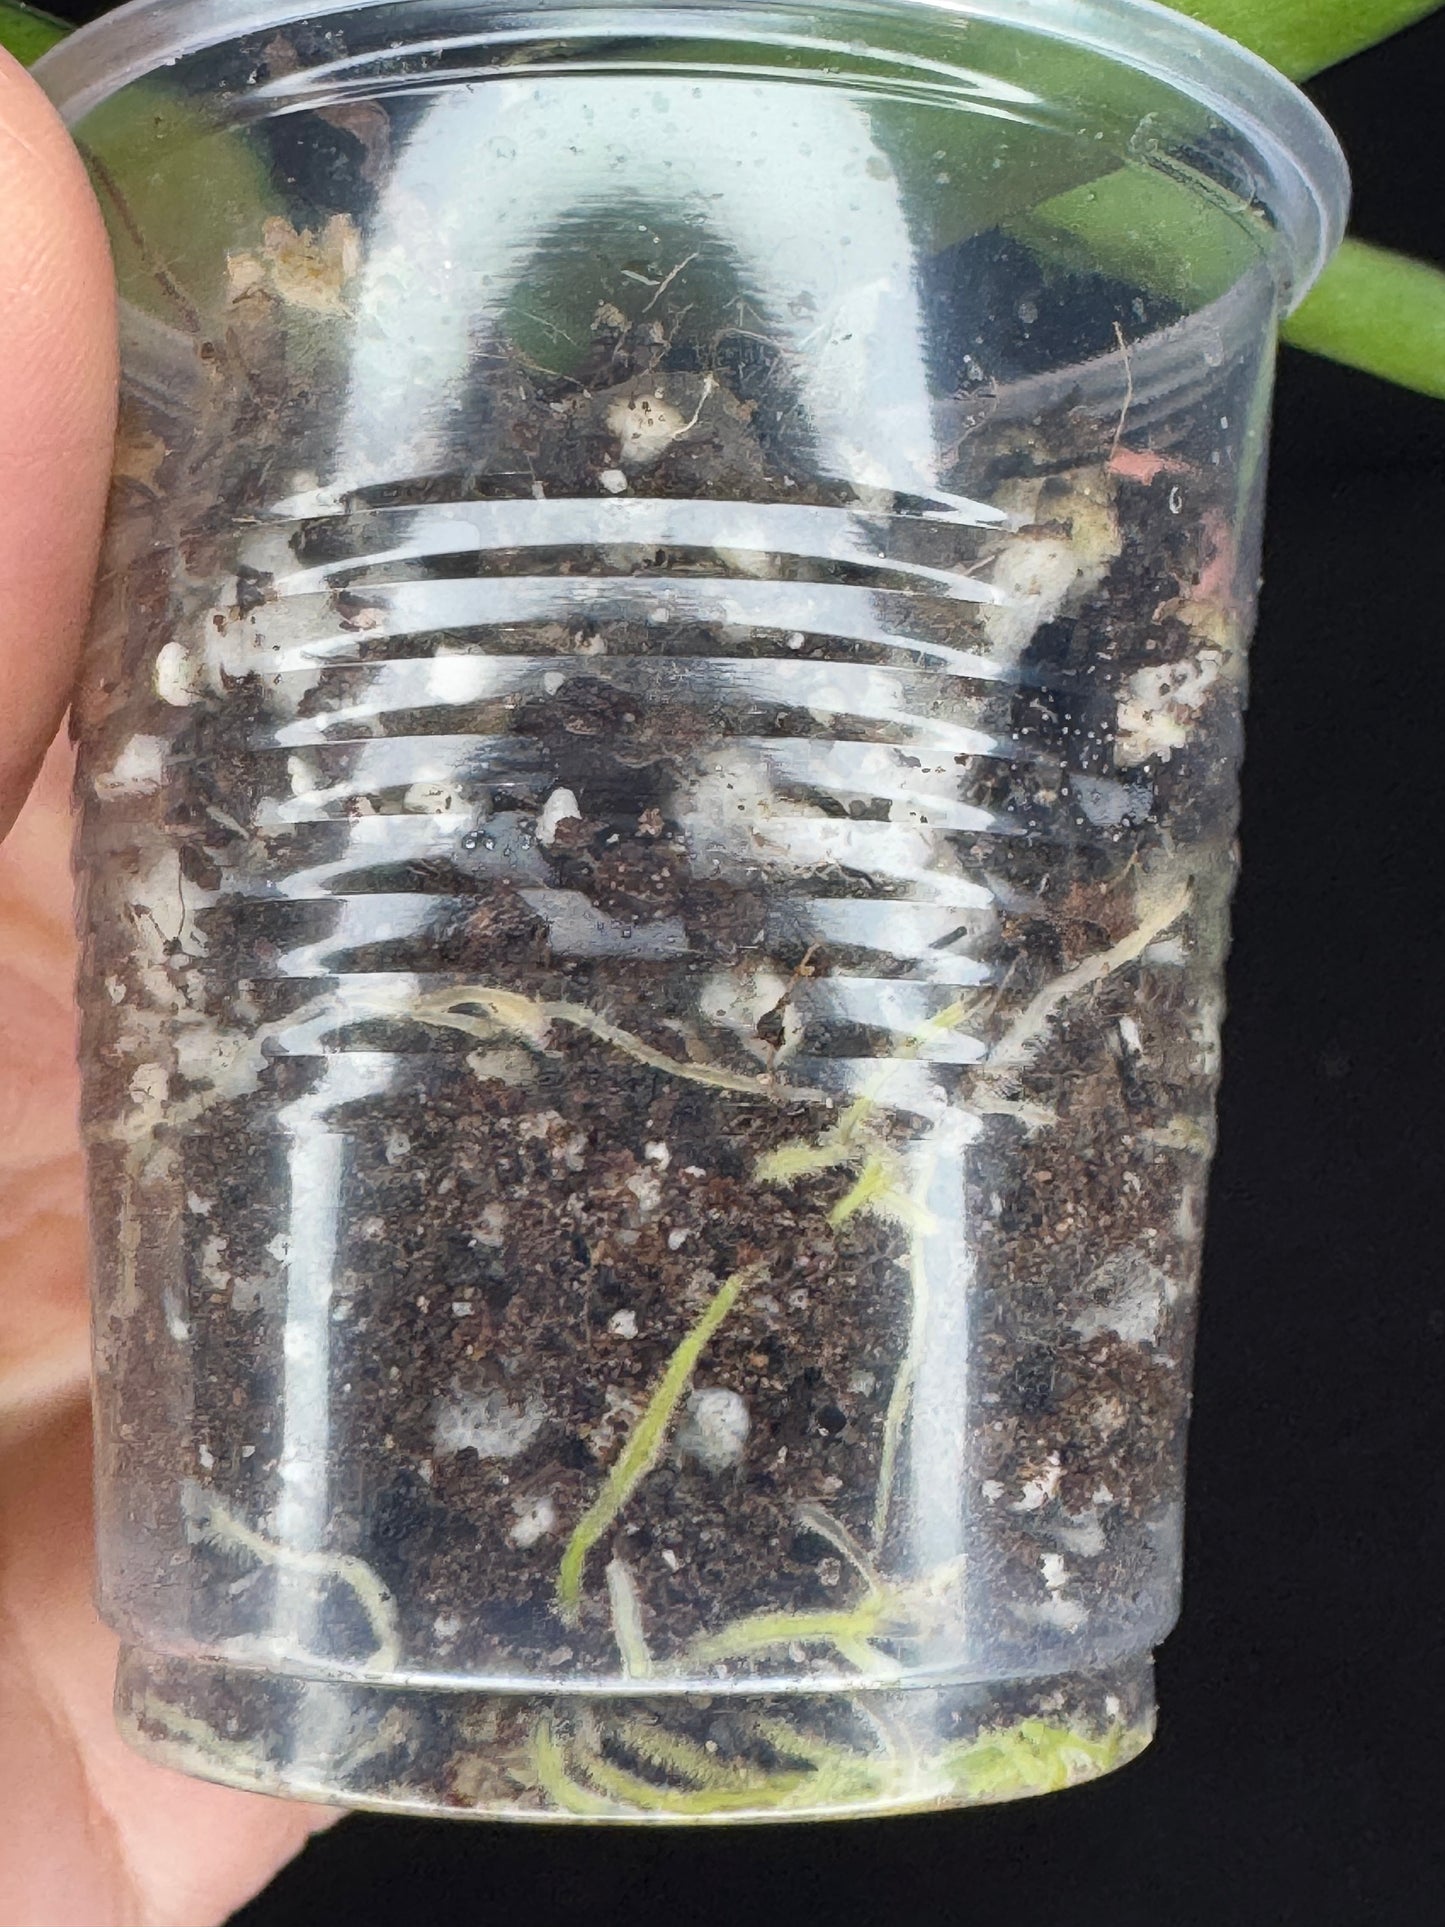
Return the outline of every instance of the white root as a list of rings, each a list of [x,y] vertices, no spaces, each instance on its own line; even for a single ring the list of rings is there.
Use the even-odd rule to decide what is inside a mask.
[[[1137,960],[1188,908],[1192,885],[1187,880],[1156,902],[1133,931],[1107,950],[1088,958],[1044,987],[1033,998],[984,1060],[986,1070],[997,1070],[1024,1064],[1062,1007],[1076,995]]]
[[[630,1571],[619,1556],[614,1556],[604,1570],[614,1632],[625,1676],[634,1679],[651,1677],[654,1669],[642,1625],[640,1595]]]
[[[376,1645],[365,1663],[368,1671],[386,1672],[395,1668],[401,1656],[401,1640],[394,1599],[386,1586],[367,1563],[353,1555],[300,1550],[275,1544],[237,1518],[218,1497],[193,1481],[184,1488],[187,1509],[199,1540],[222,1549],[241,1551],[282,1571],[311,1575],[322,1581],[341,1584],[352,1592],[363,1612]]]

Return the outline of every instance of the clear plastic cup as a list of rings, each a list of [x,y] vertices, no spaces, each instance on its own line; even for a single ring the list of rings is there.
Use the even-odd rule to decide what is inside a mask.
[[[94,1248],[100,1606],[122,1638],[118,1717],[138,1749],[203,1776],[281,1794],[428,1812],[655,1821],[835,1815],[995,1800],[1081,1781],[1132,1757],[1152,1730],[1152,1652],[1177,1612],[1185,1429],[1275,324],[1337,241],[1346,187],[1338,149],[1302,97],[1242,52],[1159,8],[1131,4],[723,6],[251,5],[142,0],[61,46],[40,70],[82,145],[111,224],[123,299],[125,397],[106,562],[78,701],[83,1047]]]

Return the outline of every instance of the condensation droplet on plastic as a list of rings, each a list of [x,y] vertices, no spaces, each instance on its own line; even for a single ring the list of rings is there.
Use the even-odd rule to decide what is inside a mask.
[[[488,851],[493,851],[496,847],[496,838],[490,834],[481,837],[481,843],[483,848]]]
[[[1171,488],[1168,500],[1168,505],[1170,513],[1177,516],[1183,511],[1183,497],[1181,489],[1177,485]]]
[[[481,841],[479,834],[475,832],[469,832],[462,839],[462,848],[466,851],[471,852],[477,849]]]

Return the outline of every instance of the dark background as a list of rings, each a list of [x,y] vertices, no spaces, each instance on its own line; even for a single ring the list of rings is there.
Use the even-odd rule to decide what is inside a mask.
[[[736,1927],[784,1910],[817,1927],[1234,1927],[1405,1927],[1445,1916],[1445,1667],[1442,1663],[1442,1359],[1445,1355],[1445,987],[1440,846],[1445,836],[1445,407],[1286,350],[1280,371],[1263,603],[1254,669],[1220,1144],[1212,1191],[1191,1453],[1184,1618],[1159,1657],[1160,1737],[1142,1759],[1111,1779],[1047,1800],[945,1816],[832,1826],[654,1833],[353,1818],[311,1847],[233,1927],[412,1927],[522,1920],[526,1927]],[[1351,153],[1361,235],[1445,262],[1445,12],[1310,85]],[[109,9],[51,1],[52,10],[78,21]]]

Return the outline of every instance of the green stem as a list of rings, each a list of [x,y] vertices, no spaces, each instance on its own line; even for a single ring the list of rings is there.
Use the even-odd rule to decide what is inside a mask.
[[[22,65],[29,66],[70,31],[68,27],[48,14],[13,0],[0,0],[0,46]]]
[[[640,1599],[635,1584],[623,1560],[614,1556],[608,1564],[605,1574],[614,1633],[625,1675],[632,1679],[650,1677],[654,1671],[642,1624]]]
[[[1012,1727],[983,1732],[953,1752],[946,1763],[950,1776],[970,1800],[979,1802],[1063,1789],[1081,1778],[1088,1778],[1121,1764],[1127,1742],[1135,1737],[1121,1724],[1115,1724],[1098,1738],[1036,1718],[1027,1718]]]
[[[718,1774],[716,1783],[697,1787],[680,1788],[651,1781],[611,1761],[598,1750],[576,1748],[582,1767],[591,1781],[625,1807],[640,1812],[670,1813],[685,1817],[707,1818],[724,1812],[768,1809],[807,1788],[810,1775],[804,1770],[789,1772],[758,1770],[752,1777],[732,1783]]]
[[[1409,26],[1437,9],[1443,0],[1168,0],[1174,9],[1226,35],[1254,51],[1293,79],[1302,80],[1351,56]]]
[[[1282,338],[1296,346],[1433,397],[1445,399],[1445,270],[1357,240],[1347,240],[1308,298],[1285,325]]]
[[[637,1425],[608,1474],[599,1494],[573,1530],[560,1564],[556,1588],[557,1608],[565,1623],[575,1623],[579,1614],[583,1571],[588,1554],[614,1522],[624,1505],[660,1458],[673,1415],[689,1383],[701,1353],[745,1289],[761,1275],[762,1267],[755,1265],[730,1275],[674,1352]]]
[[[560,1744],[550,1718],[544,1715],[536,1724],[531,1737],[532,1764],[537,1784],[558,1810],[584,1817],[595,1817],[615,1813],[614,1803],[589,1789],[570,1771],[566,1749]]]
[[[821,1644],[849,1649],[850,1662],[867,1674],[896,1675],[896,1664],[871,1651],[865,1642],[887,1635],[897,1620],[896,1608],[886,1594],[870,1595],[855,1606],[836,1609],[764,1612],[736,1620],[715,1633],[696,1640],[688,1649],[688,1658],[703,1664],[752,1656],[780,1646]]]

